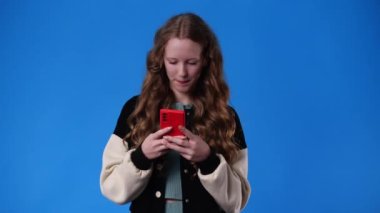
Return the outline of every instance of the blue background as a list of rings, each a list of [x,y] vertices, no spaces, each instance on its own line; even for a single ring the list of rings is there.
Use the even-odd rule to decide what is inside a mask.
[[[172,1],[96,1],[0,0],[0,152],[1,158],[0,191],[0,212],[127,212],[129,207],[114,204],[102,196],[99,189],[99,177],[103,149],[114,127],[122,105],[131,96],[139,93],[145,72],[145,58],[156,29],[171,16],[180,12],[192,11],[202,16],[218,35],[224,55],[226,77],[232,93],[231,105],[235,107],[241,118],[249,148],[249,178],[253,191],[245,212],[265,213],[280,212],[380,212],[380,144],[379,99],[380,91],[380,2],[375,0],[340,1],[318,0],[205,1]]]

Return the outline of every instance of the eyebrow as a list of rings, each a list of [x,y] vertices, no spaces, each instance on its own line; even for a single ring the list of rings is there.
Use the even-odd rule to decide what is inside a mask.
[[[165,57],[166,59],[171,60],[180,60],[178,58],[172,57]],[[197,61],[201,59],[198,58],[188,58],[190,59],[186,59],[186,61],[193,60],[197,60]]]

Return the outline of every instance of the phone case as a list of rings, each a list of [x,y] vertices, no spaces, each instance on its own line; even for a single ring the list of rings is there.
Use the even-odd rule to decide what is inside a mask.
[[[184,126],[185,126],[185,112],[182,110],[164,109],[160,109],[160,127],[161,129],[169,126],[172,126],[173,128],[167,135],[173,136],[184,135],[178,128],[179,125]]]

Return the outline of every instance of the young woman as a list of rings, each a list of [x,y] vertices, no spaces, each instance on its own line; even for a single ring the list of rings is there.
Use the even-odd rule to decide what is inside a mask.
[[[104,150],[100,184],[103,195],[115,202],[120,204],[131,202],[130,212],[240,212],[247,202],[250,194],[250,187],[247,177],[248,160],[247,149],[242,128],[237,114],[232,107],[228,106],[229,90],[223,76],[223,63],[221,51],[215,34],[199,16],[191,13],[177,15],[169,19],[156,33],[153,46],[147,57],[147,71],[141,94],[128,100],[122,110],[115,129]],[[163,107],[184,110],[187,125],[179,127],[184,136],[167,136],[173,127],[159,128],[159,111]]]

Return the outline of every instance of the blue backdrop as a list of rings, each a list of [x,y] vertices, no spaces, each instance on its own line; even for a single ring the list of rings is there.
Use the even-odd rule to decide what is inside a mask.
[[[241,118],[249,148],[249,178],[253,191],[245,212],[265,213],[278,212],[380,212],[380,124],[380,80],[380,3],[376,0],[302,0],[212,1],[126,1],[98,1],[0,0],[0,133],[1,139],[0,212],[127,212],[129,207],[113,204],[101,195],[99,188],[99,177],[103,149],[114,127],[122,105],[131,96],[139,93],[145,70],[145,58],[155,31],[169,17],[180,12],[195,11],[208,22],[219,37],[225,59],[225,72],[232,94],[231,105],[235,107]]]

